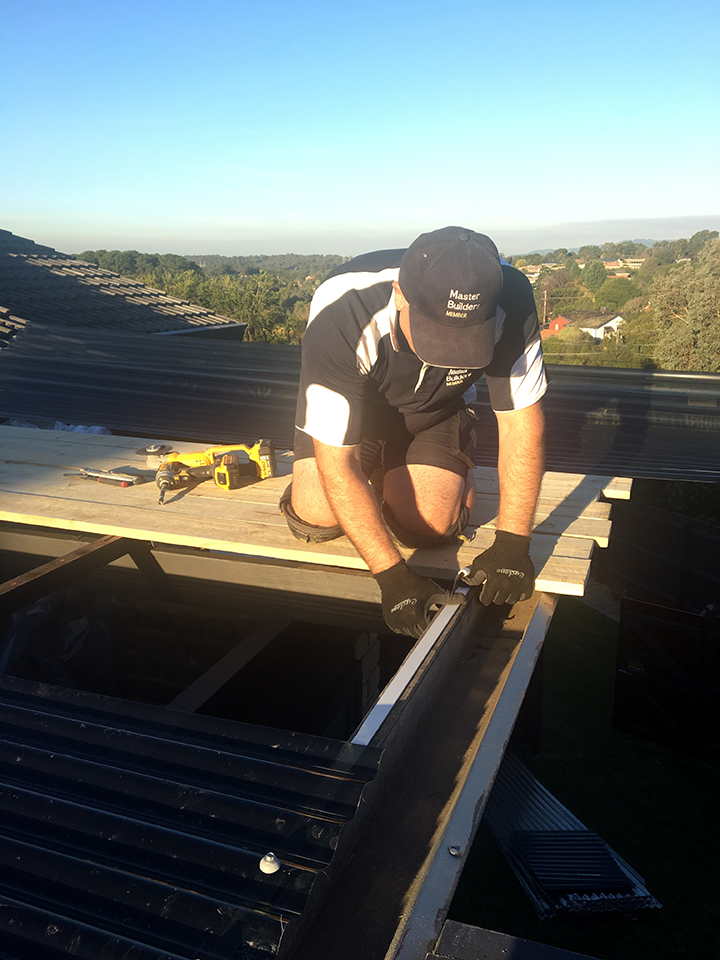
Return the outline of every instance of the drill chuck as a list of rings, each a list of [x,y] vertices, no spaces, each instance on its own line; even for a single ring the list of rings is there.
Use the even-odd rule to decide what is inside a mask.
[[[174,486],[177,480],[177,476],[175,472],[169,464],[163,464],[158,470],[155,477],[156,483],[160,491],[160,495],[158,501],[160,505],[164,504],[165,493],[170,487]]]

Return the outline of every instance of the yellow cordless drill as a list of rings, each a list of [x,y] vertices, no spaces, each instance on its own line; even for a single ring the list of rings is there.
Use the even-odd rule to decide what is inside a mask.
[[[164,504],[166,490],[194,481],[213,479],[216,485],[227,491],[238,488],[246,477],[256,477],[262,479],[275,476],[276,470],[276,461],[273,440],[260,440],[252,446],[237,444],[214,447],[204,451],[195,453],[182,453],[174,452],[167,454],[156,473],[156,483],[160,490],[159,504]],[[249,462],[240,461],[238,454],[242,451],[248,455]]]

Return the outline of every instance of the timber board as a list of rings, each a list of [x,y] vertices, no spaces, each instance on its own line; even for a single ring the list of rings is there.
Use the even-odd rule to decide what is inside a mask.
[[[264,481],[250,481],[240,489],[227,493],[208,481],[191,488],[169,491],[164,506],[159,506],[154,477],[157,462],[135,452],[153,441],[146,439],[0,426],[0,520],[191,547],[222,552],[361,570],[368,569],[346,537],[323,544],[303,544],[292,537],[276,505],[292,470],[292,453],[278,453],[278,476]],[[616,478],[548,473],[544,478],[536,521],[531,553],[538,574],[537,588],[547,592],[581,595],[589,572],[589,562],[594,544],[606,544],[610,526],[605,506],[597,501],[601,493],[618,485]],[[418,550],[401,548],[401,552],[418,573],[451,580],[459,568],[470,564],[477,553],[492,544],[497,502],[497,473],[487,468],[475,469],[479,496],[464,543]],[[143,475],[145,482],[125,488],[66,475],[85,468]],[[198,451],[198,444],[172,443],[173,449],[183,452]]]

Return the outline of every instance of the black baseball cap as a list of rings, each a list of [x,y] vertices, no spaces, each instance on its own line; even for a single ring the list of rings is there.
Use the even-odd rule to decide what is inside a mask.
[[[398,283],[409,306],[409,320],[414,352],[428,365],[443,367],[482,368],[488,365],[494,354],[497,308],[503,285],[502,269],[497,248],[490,238],[466,228],[451,226],[420,235],[407,250],[401,260]]]

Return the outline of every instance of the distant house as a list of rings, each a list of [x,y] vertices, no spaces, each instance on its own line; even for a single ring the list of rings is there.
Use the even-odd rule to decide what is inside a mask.
[[[589,334],[597,341],[601,341],[611,334],[617,334],[619,328],[625,321],[621,316],[617,316],[596,326],[583,326],[578,329]]]
[[[557,334],[568,325],[569,321],[564,316],[559,316],[548,323],[548,327],[541,331],[541,339],[545,339],[550,336]]]
[[[607,313],[600,311],[584,311],[554,318],[541,332],[541,338],[545,339],[550,336],[557,334],[568,326],[572,326],[590,335],[597,341],[601,341],[610,334],[617,333],[618,327],[625,321],[621,316],[610,318]]]

